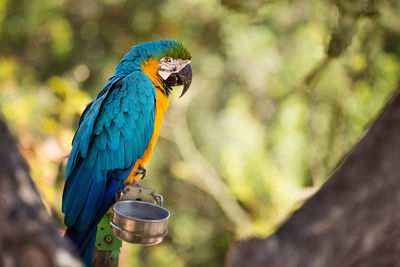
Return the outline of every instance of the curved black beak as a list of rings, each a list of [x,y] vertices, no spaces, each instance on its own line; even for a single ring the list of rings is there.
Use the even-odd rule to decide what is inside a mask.
[[[192,80],[192,69],[189,63],[186,66],[177,73],[174,73],[169,76],[165,82],[168,86],[176,86],[183,85],[183,88],[182,93],[180,97],[182,97],[188,90],[191,84]]]

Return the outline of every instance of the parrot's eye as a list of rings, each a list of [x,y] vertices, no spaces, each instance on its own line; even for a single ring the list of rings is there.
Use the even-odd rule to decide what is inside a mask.
[[[172,58],[170,57],[166,57],[166,61],[167,63],[171,63],[172,62]]]

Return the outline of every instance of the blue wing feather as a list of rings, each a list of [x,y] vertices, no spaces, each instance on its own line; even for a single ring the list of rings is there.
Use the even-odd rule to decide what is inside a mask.
[[[81,250],[82,255],[86,253],[83,248],[92,245],[92,235],[96,232],[92,228],[97,226],[98,222],[113,203],[115,193],[120,190],[134,165],[136,160],[142,157],[150,142],[154,128],[155,112],[155,102],[156,94],[154,86],[150,79],[141,71],[136,71],[124,77],[115,77],[111,79],[101,92],[86,109],[81,117],[79,126],[73,141],[73,146],[67,166],[62,209],[65,214],[65,224],[68,228],[67,235],[71,237]]]

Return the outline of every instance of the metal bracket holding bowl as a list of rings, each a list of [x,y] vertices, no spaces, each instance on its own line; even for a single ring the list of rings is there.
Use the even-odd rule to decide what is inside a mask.
[[[113,212],[113,216],[110,224],[114,234],[120,239],[130,243],[138,244],[148,246],[159,244],[168,233],[167,224],[170,214],[168,210],[162,207],[161,207],[163,200],[162,196],[155,193],[154,188],[138,186],[135,184],[127,184],[118,197],[117,201],[112,208]]]
[[[155,189],[150,187],[137,186],[136,184],[127,184],[120,193],[119,198],[117,201],[130,200],[135,200],[142,201],[151,202],[151,203],[155,201],[157,205],[162,206],[163,202],[163,197],[160,195],[156,194]]]

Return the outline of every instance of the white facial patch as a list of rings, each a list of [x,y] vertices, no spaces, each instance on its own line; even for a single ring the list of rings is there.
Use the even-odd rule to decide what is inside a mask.
[[[182,69],[188,64],[190,63],[190,60],[176,59],[175,59],[171,57],[164,57],[159,60],[159,68],[158,73],[165,81],[172,73],[176,73],[178,72]]]

